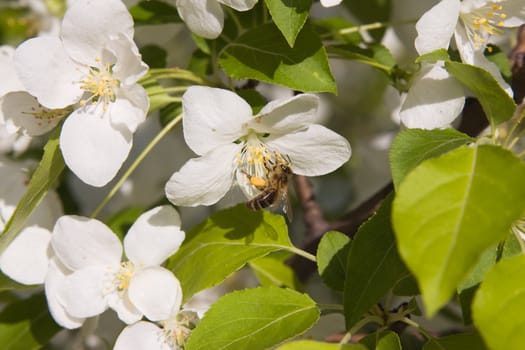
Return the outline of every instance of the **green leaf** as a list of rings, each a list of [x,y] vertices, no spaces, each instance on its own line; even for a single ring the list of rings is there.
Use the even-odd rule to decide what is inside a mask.
[[[288,44],[274,24],[266,24],[248,31],[224,48],[219,57],[219,64],[229,76],[235,79],[254,79],[288,87],[299,91],[322,92],[329,92],[336,93],[337,88],[329,66],[325,50],[318,35],[306,24],[298,36],[294,48],[290,48]]]
[[[44,154],[27,187],[26,191],[20,200],[13,214],[7,223],[0,238],[0,253],[12,241],[24,226],[27,219],[38,205],[61,174],[65,167],[65,164],[59,148],[59,142],[60,128],[56,128],[50,137],[44,148]]]
[[[396,62],[389,50],[384,46],[380,44],[372,44],[367,46],[367,48],[362,48],[355,45],[350,44],[346,45],[328,46],[327,51],[336,58],[352,60],[360,62],[382,71],[389,76],[391,75],[396,64]]]
[[[146,25],[170,23],[181,21],[176,8],[162,1],[148,0],[150,1],[143,1],[129,9],[134,21],[135,25]]]
[[[350,238],[342,233],[335,231],[329,231],[324,234],[318,246],[317,253],[316,252],[317,258],[318,271],[324,282],[331,288],[339,291],[343,291],[346,274],[346,269],[347,259],[351,243]]]
[[[493,45],[489,45],[485,51],[485,54],[488,60],[495,64],[505,80],[510,83],[512,79],[512,69],[510,61],[506,53],[499,48]],[[490,48],[490,50],[487,49]]]
[[[359,343],[365,345],[367,349],[372,350],[402,350],[401,343],[399,337],[396,333],[389,331],[383,331],[381,332],[377,332],[369,335],[360,340]]]
[[[236,93],[242,98],[249,103],[252,108],[252,112],[254,116],[255,115],[258,114],[261,109],[267,104],[267,100],[256,90],[252,89],[240,89],[242,90],[237,90]]]
[[[446,49],[442,48],[422,55],[418,57],[415,61],[416,63],[427,62],[434,63],[437,61],[449,61],[449,57],[448,52]]]
[[[350,11],[354,15],[358,18],[361,23],[366,24],[378,22],[384,22],[389,21],[391,4],[390,0],[344,0],[344,4]],[[369,33],[378,43],[383,36],[385,31],[385,27],[379,27],[379,29],[369,31]]]
[[[476,294],[472,308],[474,322],[489,348],[494,350],[521,349],[525,343],[525,334],[523,330],[523,311],[525,307],[525,279],[522,278],[525,267],[525,255],[519,255],[499,262],[486,276]]]
[[[29,298],[18,301],[8,305],[0,314],[0,344],[2,344],[2,350],[28,350],[39,349],[49,341],[61,328],[55,324],[49,313],[45,297],[43,293],[39,293]]]
[[[299,290],[303,288],[293,270],[281,260],[270,257],[262,257],[249,262],[249,266],[251,267],[260,283],[263,286],[284,286],[292,289]]]
[[[300,340],[283,344],[275,350],[367,350],[367,348],[360,344],[347,344],[327,343],[311,340]]]
[[[266,4],[274,22],[284,36],[290,47],[294,47],[297,36],[305,24],[313,0],[265,0]]]
[[[506,238],[513,222],[520,217],[525,208],[525,187],[521,185],[525,174],[525,165],[509,151],[490,145],[482,145],[473,147],[461,147],[443,155],[423,162],[406,177],[399,187],[393,208],[393,223],[397,237],[399,250],[406,263],[418,280],[428,315],[433,315],[451,296],[455,290],[467,276],[485,250]]]
[[[347,263],[343,297],[346,323],[347,330],[362,318],[363,314],[369,310],[371,306],[378,302],[396,283],[409,274],[398,254],[395,240],[390,221],[392,196],[391,194],[384,202],[376,214],[367,222],[360,227],[351,245]]]
[[[314,301],[307,295],[292,290],[273,287],[262,287],[230,293],[219,299],[208,311],[193,331],[186,344],[186,350],[211,349],[246,350],[266,349],[305,332],[319,319],[319,311]]]
[[[489,72],[482,68],[462,63],[449,61],[444,64],[446,68],[453,76],[470,90],[479,101],[485,113],[493,128],[512,117],[515,111],[516,106],[513,100]]]
[[[463,333],[459,334],[455,334],[447,336],[440,338],[434,338],[426,343],[423,347],[423,350],[463,350],[468,349],[483,350],[487,349],[480,336],[476,333]]]
[[[151,68],[162,68],[166,67],[167,53],[165,49],[160,47],[156,45],[147,45],[140,48],[140,52],[142,56],[142,60]]]
[[[165,92],[165,88],[161,85],[157,79],[150,77],[140,82],[147,92],[150,103],[148,114],[153,112],[174,102],[174,98]],[[180,101],[176,101],[176,103],[180,103]]]
[[[389,156],[392,175],[395,188],[399,188],[399,186],[406,175],[423,161],[440,155],[466,144],[475,140],[467,135],[453,129],[434,130],[408,129],[399,133],[392,143]]]
[[[279,250],[292,248],[284,218],[266,211],[252,211],[242,204],[235,207],[216,212],[203,222],[193,228],[188,232],[184,243],[175,255],[169,260],[168,268],[172,270],[180,281],[183,291],[184,300],[188,300],[192,295],[201,290],[218,284],[249,261]]]

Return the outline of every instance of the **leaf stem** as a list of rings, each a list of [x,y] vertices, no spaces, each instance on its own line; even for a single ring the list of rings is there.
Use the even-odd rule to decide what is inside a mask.
[[[358,26],[353,26],[340,29],[332,32],[326,33],[321,35],[322,39],[332,37],[336,35],[342,35],[354,33],[356,32],[372,30],[384,28],[390,26],[395,26],[399,25],[412,24],[417,22],[417,19],[412,19],[408,20],[404,20],[392,22],[376,22]]]
[[[423,328],[416,322],[412,320],[407,317],[403,317],[403,318],[399,320],[415,328],[429,340],[435,339],[434,338],[427,330]]]
[[[340,348],[350,340],[354,334],[362,328],[369,323],[375,323],[379,325],[383,325],[384,321],[381,317],[373,315],[369,315],[362,319],[358,322],[350,329],[339,343],[341,346]]]
[[[323,311],[342,311],[344,310],[344,306],[339,304],[318,304],[319,308]]]
[[[95,218],[115,194],[143,160],[168,132],[176,125],[180,122],[182,118],[182,114],[180,114],[167,124],[160,132],[146,147],[135,160],[119,180],[94,211],[91,216],[91,218]]]
[[[290,247],[286,247],[287,250],[293,253],[303,257],[315,263],[317,262],[315,256],[309,253],[294,246]]]

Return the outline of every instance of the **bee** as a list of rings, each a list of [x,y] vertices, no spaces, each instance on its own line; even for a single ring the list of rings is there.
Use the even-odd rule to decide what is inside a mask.
[[[263,179],[246,174],[251,184],[257,188],[261,193],[251,199],[246,203],[247,207],[253,210],[266,209],[281,209],[286,214],[289,221],[292,219],[292,212],[288,196],[288,185],[291,175],[293,174],[291,169],[287,164],[280,162],[276,164],[267,164],[265,165],[268,171],[267,181]]]

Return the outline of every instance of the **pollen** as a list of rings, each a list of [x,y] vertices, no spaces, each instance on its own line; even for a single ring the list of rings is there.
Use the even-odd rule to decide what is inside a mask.
[[[37,121],[37,125],[41,126],[55,124],[61,119],[68,115],[68,114],[72,112],[72,108],[68,107],[60,109],[51,109],[47,108],[36,102],[36,104],[31,107],[29,111],[24,111],[23,114],[29,115],[33,117]]]
[[[106,111],[109,104],[115,101],[116,97],[116,92],[120,85],[120,81],[114,78],[113,77],[112,65],[108,63],[103,63],[100,57],[96,57],[95,60],[99,65],[96,67],[88,67],[88,73],[80,82],[80,88],[88,93],[89,97],[80,101],[80,105],[84,106],[90,103],[94,105],[102,103],[104,112]]]
[[[120,268],[112,273],[110,284],[106,288],[106,292],[111,293],[109,292],[116,291],[119,293],[125,292],[128,288],[131,280],[134,274],[136,269],[134,265],[131,261],[121,262]]]
[[[504,11],[503,5],[494,3],[478,8],[467,13],[461,13],[460,16],[465,27],[467,35],[476,49],[483,49],[492,35],[501,35],[503,31],[502,27],[506,26],[502,20],[507,19],[507,15]]]

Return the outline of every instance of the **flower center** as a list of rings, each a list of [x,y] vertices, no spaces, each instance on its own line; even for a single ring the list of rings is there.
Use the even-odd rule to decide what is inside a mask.
[[[499,35],[503,33],[501,27],[505,26],[503,20],[507,18],[507,16],[503,11],[503,5],[494,3],[492,3],[465,13],[461,13],[460,17],[464,23],[469,40],[474,44],[475,49],[479,49],[485,46],[491,35]]]
[[[81,105],[85,105],[89,102],[92,104],[96,104],[100,102],[103,104],[103,110],[106,111],[108,104],[115,101],[115,91],[120,85],[120,81],[112,77],[112,65],[109,63],[102,63],[100,58],[97,56],[96,61],[100,65],[97,67],[89,67],[89,71],[86,77],[80,81],[80,87],[91,95],[86,99],[82,99],[80,102]]]
[[[248,198],[252,198],[259,194],[269,185],[274,168],[278,165],[284,165],[289,166],[290,163],[287,158],[278,152],[271,149],[260,140],[256,133],[250,132],[246,138],[246,142],[241,151],[236,157],[237,167],[236,177],[242,191]]]
[[[173,349],[178,349],[183,348],[186,340],[190,334],[192,329],[194,329],[199,319],[196,313],[191,311],[183,311],[167,320],[159,322],[159,323],[162,328],[160,336],[161,341]]]
[[[30,111],[23,111],[22,114],[30,115],[37,120],[37,124],[41,127],[44,123],[48,125],[55,124],[60,119],[66,116],[73,111],[71,107],[67,107],[60,109],[49,109],[41,105],[40,103],[36,102],[36,104],[31,106]]]
[[[115,291],[120,294],[126,292],[129,286],[131,278],[132,278],[136,270],[135,265],[131,261],[127,261],[121,263],[119,268],[115,271],[111,269],[109,272],[109,280],[104,291],[109,294]]]

